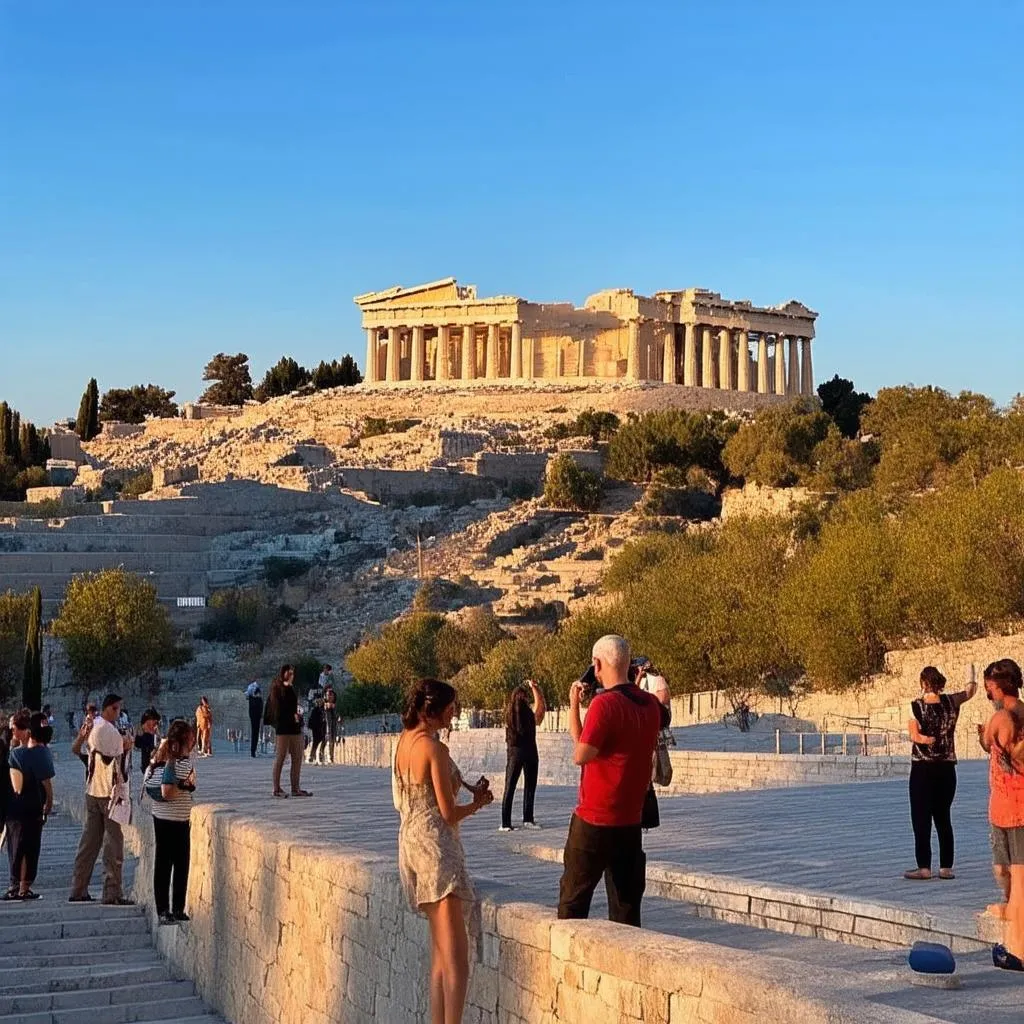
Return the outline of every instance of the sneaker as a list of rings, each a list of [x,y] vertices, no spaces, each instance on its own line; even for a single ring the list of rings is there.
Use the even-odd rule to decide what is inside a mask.
[[[172,914],[173,920],[178,923],[184,923],[190,921],[190,917],[186,913],[182,912],[177,912]]]
[[[158,920],[159,926],[168,926],[176,924],[175,916],[168,912],[159,914]]]
[[[510,826],[501,826],[498,830],[499,833],[509,833],[515,830]]]
[[[1016,972],[1024,972],[1024,965],[1019,958],[1008,951],[1003,944],[996,944],[993,948],[992,953],[993,965],[998,968]]]
[[[535,822],[531,821],[532,822],[524,822],[522,828],[529,830],[541,830],[542,826]]]

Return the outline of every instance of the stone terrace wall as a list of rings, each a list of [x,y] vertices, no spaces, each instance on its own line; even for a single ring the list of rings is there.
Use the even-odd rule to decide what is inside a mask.
[[[224,807],[203,804],[193,811],[190,895],[191,924],[184,928],[154,928],[155,942],[176,968],[195,981],[201,997],[234,1024],[335,1024],[408,1024],[426,1019],[429,939],[425,920],[408,910],[393,861],[349,848],[310,844]],[[493,887],[473,910],[472,975],[465,1021],[469,1024],[753,1024],[926,1024],[933,1019],[885,1007],[825,996],[816,970],[765,956],[723,950],[718,947],[602,922],[557,922],[546,908],[510,901],[513,894]],[[153,843],[151,817],[140,815],[140,823],[127,829],[128,846],[139,858],[136,896],[150,904]],[[842,971],[830,971],[829,984],[845,988]]]
[[[863,781],[909,774],[909,758],[876,756],[806,755],[687,751],[673,750],[670,754],[673,765],[672,785],[658,791],[660,795],[671,796]],[[503,777],[506,760],[504,731],[500,729],[475,729],[451,734],[448,744],[453,758],[468,778],[483,773],[494,779]],[[543,785],[575,786],[579,779],[579,769],[572,762],[572,742],[566,733],[539,733],[537,738],[540,757],[539,782]],[[344,744],[336,747],[336,760],[346,765],[389,768],[399,736],[363,734],[347,737]]]

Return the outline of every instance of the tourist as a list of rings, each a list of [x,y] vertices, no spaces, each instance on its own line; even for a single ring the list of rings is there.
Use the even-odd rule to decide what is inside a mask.
[[[462,1020],[469,975],[468,938],[465,919],[474,898],[457,824],[494,800],[485,779],[475,787],[472,803],[459,805],[456,798],[463,781],[444,744],[436,737],[441,730],[448,729],[456,710],[456,692],[448,683],[426,678],[418,683],[410,695],[402,716],[403,730],[395,752],[392,783],[394,805],[401,815],[398,843],[399,866],[402,883],[412,908],[427,917],[431,935],[430,999],[432,1024],[456,1024]]]
[[[142,714],[139,734],[135,737],[134,746],[140,753],[140,767],[143,773],[148,769],[153,753],[158,744],[158,733],[161,716],[155,708],[150,707]]]
[[[68,710],[65,716],[69,731],[69,740],[73,741],[76,733],[75,720],[76,717],[74,711]]]
[[[1007,970],[1024,971],[1024,706],[1019,699],[1022,686],[1021,667],[1012,659],[1002,659],[988,665],[983,674],[986,693],[995,710],[985,726],[979,725],[979,740],[990,758],[989,780],[990,786],[989,816],[995,878],[1003,891],[1005,904],[995,909],[1004,922],[1004,941],[993,948],[993,961],[996,966]]]
[[[5,828],[6,816],[12,795],[10,779],[9,761],[13,732],[10,721],[6,716],[0,715],[0,849],[4,845],[6,834]]]
[[[212,756],[212,742],[213,720],[212,708],[207,697],[202,696],[195,712],[199,757],[207,757]]]
[[[954,879],[954,836],[951,819],[951,809],[957,786],[955,732],[961,706],[975,695],[977,688],[973,663],[965,690],[950,694],[943,693],[947,680],[937,668],[928,665],[920,674],[921,697],[911,702],[912,716],[907,723],[912,745],[912,761],[909,782],[911,819],[915,842],[916,869],[906,871],[903,877],[909,880],[929,880],[932,876],[931,836],[933,824],[938,838],[940,879]]]
[[[120,735],[114,724],[121,716],[121,696],[109,693],[103,700],[99,716],[94,719],[87,740],[87,762],[84,828],[74,863],[69,903],[93,902],[88,887],[97,857],[102,847],[104,864],[103,903],[109,905],[128,906],[134,903],[124,897],[122,881],[124,850],[122,826],[108,816],[108,806],[115,782],[124,777],[124,756],[132,749],[132,737]]]
[[[14,717],[21,745],[9,754],[10,781],[12,792],[6,820],[8,853],[10,868],[10,887],[3,899],[29,901],[41,898],[32,888],[37,874],[44,824],[52,811],[53,799],[52,780],[55,774],[53,759],[47,745],[52,738],[52,728],[48,716],[41,712],[31,713],[24,709]]]
[[[273,769],[273,796],[280,798],[288,797],[280,785],[281,774],[285,759],[290,758],[290,773],[291,795],[298,797],[310,797],[311,793],[301,788],[300,780],[303,757],[303,725],[294,684],[294,667],[286,663],[282,668],[272,683],[265,711],[265,723],[275,728],[275,759]]]
[[[250,738],[250,753],[252,758],[256,758],[262,725],[264,706],[261,688],[257,680],[252,680],[244,692],[247,702],[251,733]]]
[[[641,903],[645,885],[645,857],[642,846],[643,809],[651,781],[653,757],[660,729],[669,726],[669,711],[655,698],[629,681],[630,653],[628,642],[619,635],[606,635],[595,643],[592,653],[593,674],[599,687],[588,709],[585,724],[581,722],[580,706],[585,684],[577,680],[570,689],[569,730],[575,744],[574,762],[582,767],[578,804],[571,819],[563,857],[564,868],[560,884],[558,915],[559,919],[587,918],[593,893],[602,875],[606,878],[610,920],[639,927],[641,923]]]
[[[328,723],[323,699],[317,699],[313,704],[309,717],[309,727],[312,739],[309,757],[309,764],[322,764],[326,749]]]
[[[318,678],[317,687],[320,696],[323,696],[328,687],[332,687],[333,681],[333,667],[329,664],[324,664]]]
[[[153,881],[156,913],[160,924],[169,925],[190,920],[185,910],[188,884],[190,852],[190,818],[196,782],[195,770],[191,757],[196,735],[189,722],[177,719],[170,726],[167,736],[156,753],[147,776],[146,787],[152,798],[150,804],[153,819],[155,842],[154,873]]]
[[[536,738],[537,727],[542,723],[546,713],[545,698],[534,680],[527,680],[524,684],[516,686],[511,695],[505,713],[506,750],[507,754],[500,831],[509,832],[513,830],[512,819],[513,802],[520,775],[524,775],[523,818],[524,828],[539,828],[534,819],[534,804],[539,766],[539,757]]]
[[[328,753],[328,760],[332,765],[335,760],[335,745],[337,738],[339,720],[338,715],[336,694],[332,686],[328,686],[324,692],[324,709],[327,721]]]

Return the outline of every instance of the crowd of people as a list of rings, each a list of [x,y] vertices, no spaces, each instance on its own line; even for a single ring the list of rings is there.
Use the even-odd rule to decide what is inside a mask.
[[[647,874],[642,832],[660,823],[654,784],[670,781],[669,686],[645,658],[633,658],[625,638],[608,634],[593,645],[592,664],[570,688],[568,721],[575,763],[581,768],[578,798],[565,843],[556,912],[561,919],[587,918],[596,884],[605,879],[611,921],[639,927]],[[186,922],[191,814],[196,782],[195,756],[213,756],[213,710],[203,696],[193,722],[175,718],[160,738],[161,714],[147,708],[134,735],[120,696],[109,693],[99,706],[87,704],[75,726],[72,751],[85,765],[84,825],[72,872],[70,902],[93,902],[88,888],[97,857],[103,852],[103,904],[129,905],[122,883],[123,825],[131,818],[131,755],[139,751],[142,793],[154,823],[154,901],[161,924]],[[431,992],[432,1020],[448,1024],[461,1020],[469,971],[466,915],[474,894],[457,825],[495,801],[488,778],[466,782],[442,740],[459,711],[457,693],[449,683],[426,678],[413,687],[405,707],[392,770],[393,802],[400,816],[398,852],[400,874],[410,905],[428,919],[432,941]],[[993,869],[1004,899],[987,909],[1004,922],[1004,940],[993,949],[993,963],[1004,969],[1024,972],[1024,708],[1020,665],[1009,658],[986,666],[981,680],[994,712],[978,730],[978,741],[989,757],[989,808]],[[907,726],[912,745],[909,798],[917,866],[903,876],[912,882],[932,879],[932,829],[938,836],[939,880],[955,880],[952,810],[956,792],[956,727],[961,707],[979,691],[973,665],[965,689],[948,694],[943,673],[930,665],[920,673],[921,695],[913,701]],[[0,822],[11,865],[7,901],[38,900],[35,883],[44,828],[53,808],[53,716],[49,709],[17,711],[0,735]],[[302,702],[296,688],[294,666],[285,664],[273,679],[265,700],[257,680],[244,690],[253,739],[250,754],[257,757],[257,737],[265,726],[274,730],[273,797],[312,797],[300,784],[306,748],[310,762],[332,761],[340,718],[329,665]],[[524,781],[522,828],[538,828],[535,807],[540,764],[536,733],[548,710],[540,687],[531,679],[514,689],[505,710],[506,765],[499,831],[511,831],[515,790]],[[281,785],[285,761],[289,763],[288,790]],[[463,789],[471,795],[468,803],[458,802]]]

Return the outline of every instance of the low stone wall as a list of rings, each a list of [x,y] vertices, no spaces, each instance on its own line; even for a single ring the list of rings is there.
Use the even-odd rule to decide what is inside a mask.
[[[673,783],[658,792],[662,795],[669,796],[874,780],[909,774],[909,758],[876,756],[750,754],[673,750],[670,754],[673,765]],[[493,779],[503,777],[506,760],[504,731],[500,729],[476,729],[452,733],[447,741],[453,758],[467,777],[483,773]],[[579,769],[572,763],[572,742],[565,733],[537,733],[540,760],[539,781],[542,785],[575,786],[579,780]],[[398,736],[394,734],[346,736],[345,743],[336,749],[336,761],[347,765],[386,768],[390,766]]]
[[[352,849],[306,842],[262,821],[246,818],[227,807],[201,804],[193,811],[189,926],[152,929],[158,948],[196,987],[203,1000],[235,1024],[331,1024],[342,1019],[349,1024],[407,1024],[427,1018],[429,936],[425,920],[408,909],[393,860]],[[733,950],[725,957],[720,947],[598,921],[555,921],[550,910],[513,901],[514,894],[492,885],[473,909],[472,974],[465,1017],[466,1024],[692,1024],[936,1024],[933,1018],[833,995],[838,989],[856,990],[856,978],[831,968],[826,984],[814,967]],[[152,818],[140,814],[138,824],[126,829],[128,849],[138,857],[136,896],[151,909]]]

